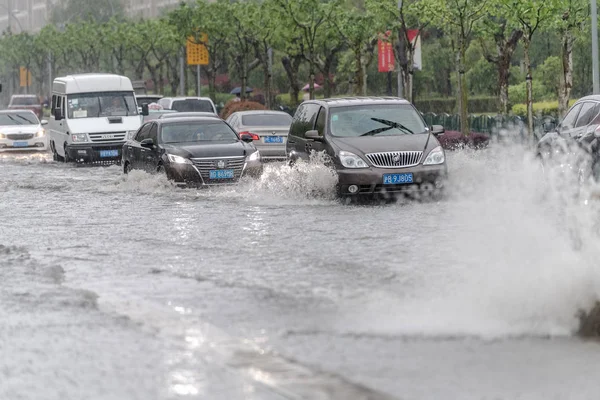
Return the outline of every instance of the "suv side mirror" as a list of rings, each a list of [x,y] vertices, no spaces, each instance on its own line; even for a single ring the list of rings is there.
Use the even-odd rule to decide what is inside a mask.
[[[323,135],[322,137],[317,130],[310,130],[305,133],[306,140],[307,139],[309,139],[317,141],[321,141],[323,139]]]
[[[147,148],[152,148],[154,147],[154,143],[152,138],[145,138],[147,139],[143,139],[140,143],[141,146]]]
[[[63,117],[61,109],[55,109],[54,112],[54,116],[56,121],[59,121],[63,119]]]
[[[148,104],[143,104],[141,107],[141,112],[142,116],[148,116],[149,114],[149,109]]]
[[[445,133],[445,128],[441,125],[432,125],[431,127],[431,131],[434,136],[437,136],[441,135]]]

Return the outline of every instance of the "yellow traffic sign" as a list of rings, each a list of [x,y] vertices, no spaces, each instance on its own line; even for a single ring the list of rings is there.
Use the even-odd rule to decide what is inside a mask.
[[[20,87],[27,87],[31,86],[32,80],[32,75],[30,71],[26,68],[24,67],[20,67]]]
[[[186,51],[187,49],[187,65],[208,65],[209,60],[209,56],[208,51],[204,43],[207,43],[208,39],[207,34],[203,33],[200,37],[198,41],[196,41],[196,38],[192,36],[188,37],[187,42]]]

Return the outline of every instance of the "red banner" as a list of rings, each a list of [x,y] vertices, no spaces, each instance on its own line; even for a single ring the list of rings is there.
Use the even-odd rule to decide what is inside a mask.
[[[393,46],[391,42],[391,32],[387,30],[387,32],[379,35],[378,46],[378,68],[379,72],[389,72],[394,71],[395,67],[395,62]]]

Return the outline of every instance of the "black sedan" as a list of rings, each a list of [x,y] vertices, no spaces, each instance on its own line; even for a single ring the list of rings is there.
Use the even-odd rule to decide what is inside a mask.
[[[122,163],[125,174],[134,169],[144,170],[151,173],[165,173],[169,179],[177,183],[192,186],[219,185],[235,183],[242,177],[248,175],[254,177],[261,176],[263,168],[259,151],[254,146],[250,135],[238,135],[227,123],[220,119],[205,117],[161,119],[151,121],[143,125],[123,147]]]

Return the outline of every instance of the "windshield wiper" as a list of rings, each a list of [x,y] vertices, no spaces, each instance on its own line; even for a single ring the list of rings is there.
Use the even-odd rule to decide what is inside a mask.
[[[373,135],[392,129],[398,129],[406,133],[410,134],[414,134],[414,132],[408,128],[401,124],[393,121],[383,119],[375,118],[371,118],[371,120],[382,123],[383,124],[388,125],[387,127],[379,128],[372,130],[359,136],[364,136]]]
[[[18,121],[10,115],[7,114],[7,117],[15,122],[16,122],[17,125],[24,125],[19,121]]]
[[[28,124],[33,125],[32,121],[31,121],[26,118],[22,116],[17,114],[16,117],[21,118],[19,119],[25,120]]]

